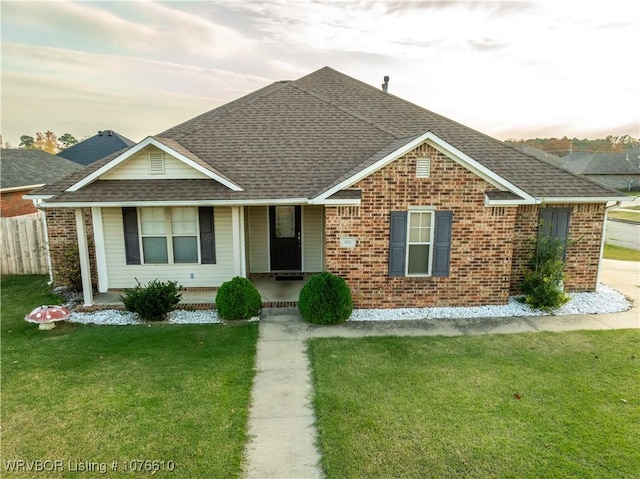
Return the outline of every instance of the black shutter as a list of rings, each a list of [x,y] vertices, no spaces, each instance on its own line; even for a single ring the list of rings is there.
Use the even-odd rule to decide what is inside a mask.
[[[389,262],[389,277],[400,277],[405,276],[405,269],[407,238],[407,212],[403,211],[390,212],[390,239]]]
[[[453,211],[437,211],[435,214],[435,226],[434,237],[433,260],[432,276],[439,277],[445,277],[449,275],[452,232]]]
[[[137,210],[135,207],[123,207],[122,212],[124,236],[126,261],[126,264],[131,265],[137,265],[141,264],[140,249],[138,235]]]
[[[214,216],[214,207],[199,207],[198,210],[199,216],[200,238],[200,242],[201,264],[216,264],[215,247]]]

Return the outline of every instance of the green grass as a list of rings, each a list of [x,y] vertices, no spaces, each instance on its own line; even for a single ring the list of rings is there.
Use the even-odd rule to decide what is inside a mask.
[[[243,450],[247,439],[246,429],[258,329],[257,324],[221,325],[84,326],[65,323],[50,331],[39,331],[36,325],[23,321],[24,315],[38,305],[56,302],[56,298],[47,293],[46,278],[41,276],[4,276],[2,280],[2,445],[2,474],[4,478],[7,460],[63,460],[65,472],[39,474],[38,477],[98,477],[95,472],[68,472],[68,461],[90,461],[112,465],[113,460],[119,460],[119,473],[109,473],[107,477],[141,477],[140,473],[124,472],[123,460],[175,461],[175,472],[157,472],[153,477],[239,477]],[[24,472],[7,477],[34,477],[33,473]]]
[[[640,212],[624,211],[610,211],[608,214],[608,218],[618,219],[635,222],[640,223]]]
[[[368,478],[532,478],[640,478],[640,387],[638,383],[640,336],[636,330],[495,335],[468,337],[377,338],[355,339],[310,339],[309,348],[316,391],[315,402],[323,466],[329,479]]]
[[[603,255],[604,259],[609,259],[629,261],[640,261],[640,251],[628,248],[625,248],[608,244],[605,244]]]

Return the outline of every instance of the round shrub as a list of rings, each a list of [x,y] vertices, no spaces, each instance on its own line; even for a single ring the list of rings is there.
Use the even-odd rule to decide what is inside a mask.
[[[351,293],[349,287],[343,279],[328,272],[324,272],[310,278],[309,282],[302,288],[299,299],[299,309],[304,319],[310,323],[319,324],[337,324],[344,323],[351,315],[353,308]]]
[[[242,277],[236,277],[222,284],[218,291],[216,298],[216,308],[221,318],[230,320],[239,319],[249,319],[259,315],[262,303],[260,295],[258,291],[251,281]]]
[[[176,281],[159,282],[158,280],[153,280],[145,286],[141,286],[139,282],[135,288],[126,290],[125,295],[121,297],[126,310],[137,313],[141,319],[148,321],[162,321],[166,319],[166,315],[173,310],[183,296],[179,293],[180,287]]]

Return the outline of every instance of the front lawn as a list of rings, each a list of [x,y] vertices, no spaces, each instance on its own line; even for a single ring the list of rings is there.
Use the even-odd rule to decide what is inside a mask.
[[[640,251],[638,250],[616,246],[609,244],[605,244],[604,248],[603,257],[606,259],[620,260],[627,261],[640,261]]]
[[[2,412],[1,475],[9,477],[34,477],[34,472],[6,473],[14,461],[62,461],[60,470],[42,473],[36,477],[102,477],[101,471],[81,472],[83,464],[106,464],[109,477],[141,477],[140,472],[133,474],[124,467],[148,469],[142,475],[149,476],[152,469],[160,469],[152,477],[239,477],[243,451],[247,438],[246,429],[258,330],[257,324],[217,325],[84,326],[65,323],[50,331],[39,331],[36,325],[23,321],[24,314],[42,304],[60,304],[48,292],[44,276],[4,276],[2,280]]]
[[[639,478],[640,464],[640,403],[639,366],[640,336],[636,330],[609,331],[444,337],[346,339],[340,338],[314,339],[309,342],[315,387],[315,402],[323,465],[329,478],[497,478],[532,479],[569,477],[592,478]]]

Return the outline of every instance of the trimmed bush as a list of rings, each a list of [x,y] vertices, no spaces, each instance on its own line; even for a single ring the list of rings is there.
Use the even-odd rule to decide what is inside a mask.
[[[524,279],[521,285],[521,289],[524,294],[524,302],[534,308],[549,312],[560,307],[568,301],[569,297],[563,292],[563,284],[565,277],[564,271],[565,263],[562,258],[567,244],[564,240],[547,236],[540,236],[529,264],[529,269],[524,271]]]
[[[222,284],[218,291],[216,298],[216,308],[220,317],[227,320],[248,319],[259,315],[262,303],[261,297],[254,284],[246,278],[240,277],[236,277]]]
[[[124,304],[126,310],[136,313],[144,320],[149,321],[161,321],[165,319],[167,314],[174,309],[179,302],[182,296],[179,292],[180,288],[176,281],[159,282],[158,280],[153,280],[143,287],[139,284],[133,289],[126,290],[125,295],[120,297]]]
[[[353,308],[351,293],[349,288],[343,278],[334,275],[328,272],[324,272],[310,278],[309,282],[302,288],[299,299],[299,309],[304,319],[310,323],[319,324],[337,324],[344,323],[351,315]]]

